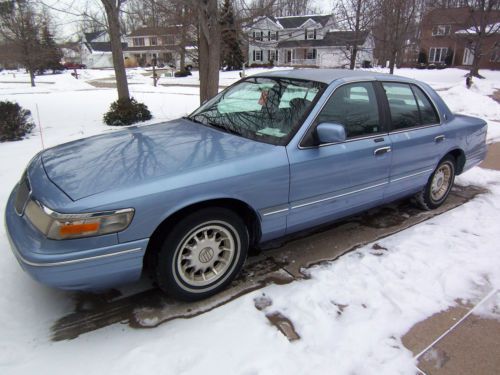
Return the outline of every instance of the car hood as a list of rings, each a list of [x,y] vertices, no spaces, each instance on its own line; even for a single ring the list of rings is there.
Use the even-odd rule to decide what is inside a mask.
[[[201,168],[220,163],[227,160],[259,154],[276,146],[250,140],[185,120],[181,119],[159,124],[139,127],[131,127],[124,130],[79,140],[48,149],[42,155],[43,166],[50,180],[69,196],[73,201],[116,188],[124,188],[137,185],[150,180],[182,173],[192,169]]]

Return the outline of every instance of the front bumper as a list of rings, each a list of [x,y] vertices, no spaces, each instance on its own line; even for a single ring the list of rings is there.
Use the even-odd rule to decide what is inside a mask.
[[[118,244],[118,238],[116,234],[72,240],[55,241],[47,239],[24,218],[15,212],[14,203],[17,185],[9,197],[5,213],[5,222],[7,234],[10,241],[12,250],[22,268],[36,280],[43,284],[62,289],[96,291],[138,280],[142,271],[144,254],[148,243],[147,239]]]

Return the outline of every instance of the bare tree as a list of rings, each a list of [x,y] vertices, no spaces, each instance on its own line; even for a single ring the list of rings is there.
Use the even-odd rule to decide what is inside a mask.
[[[470,27],[463,30],[458,33],[457,37],[465,37],[468,42],[468,49],[473,53],[473,61],[470,70],[470,75],[480,78],[483,78],[479,73],[479,65],[481,60],[486,54],[490,52],[485,45],[486,40],[500,32],[500,22],[498,22],[500,4],[500,0],[463,0],[463,4],[467,7],[470,19]]]
[[[123,51],[121,41],[120,18],[120,10],[125,0],[101,0],[105,10],[112,52],[113,64],[115,73],[118,95],[118,100],[130,100],[130,97],[123,55]]]
[[[243,15],[247,16],[251,15],[256,16],[264,15],[280,17],[287,16],[297,16],[317,13],[318,9],[313,6],[313,1],[309,0],[241,0],[236,3],[234,8],[246,10],[248,14]]]
[[[375,2],[371,0],[339,0],[333,10],[337,17],[337,21],[340,27],[346,30],[354,32],[351,40],[346,40],[346,44],[349,48],[346,49],[347,57],[350,61],[350,68],[352,71],[355,67],[359,44],[362,34],[371,28],[373,24],[375,13]]]
[[[7,44],[8,43],[13,50],[11,56],[13,60],[23,65],[29,73],[30,77],[31,86],[35,87],[35,72],[39,64],[39,58],[41,51],[41,45],[38,32],[41,26],[33,5],[30,1],[19,0],[17,1],[4,1],[0,2],[0,34]]]
[[[375,36],[379,44],[379,49],[382,49],[382,56],[388,59],[389,65],[390,73],[393,74],[398,57],[403,54],[409,40],[415,39],[417,14],[420,4],[420,0],[379,0],[377,6],[379,15],[377,22],[377,28]]]
[[[192,0],[197,11],[199,30],[198,44],[199,56],[200,92],[200,102],[202,103],[214,96],[218,93],[219,83],[220,50],[221,46],[218,4],[218,0]]]

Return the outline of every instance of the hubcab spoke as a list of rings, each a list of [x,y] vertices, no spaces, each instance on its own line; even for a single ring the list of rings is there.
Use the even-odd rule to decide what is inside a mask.
[[[434,175],[431,186],[431,195],[434,200],[439,200],[443,198],[448,190],[451,182],[452,171],[450,166],[446,164],[440,166]]]
[[[201,286],[209,284],[224,276],[235,255],[236,246],[233,234],[226,228],[217,224],[207,224],[189,235],[182,243],[180,249],[179,256],[177,256],[177,269],[183,281],[194,286]]]

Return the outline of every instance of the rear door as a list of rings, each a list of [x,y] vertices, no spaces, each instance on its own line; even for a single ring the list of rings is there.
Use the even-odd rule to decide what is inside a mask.
[[[390,138],[392,145],[392,159],[390,183],[387,189],[387,197],[403,196],[420,190],[427,181],[445,150],[446,144],[446,139],[440,123],[440,117],[432,102],[420,87],[414,84],[395,82],[382,82],[385,93],[391,121]]]
[[[342,85],[336,89],[318,115],[299,146],[289,145],[287,149],[290,162],[290,197],[291,209],[287,223],[287,231],[292,232],[335,219],[379,203],[383,198],[383,193],[388,181],[391,162],[391,143],[384,126],[383,112],[377,99],[378,82],[356,82]],[[322,122],[339,123],[346,129],[347,141],[339,143],[319,145],[315,137],[315,127]]]

